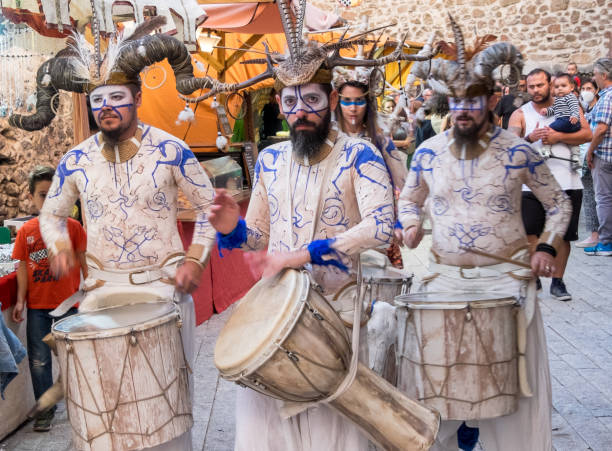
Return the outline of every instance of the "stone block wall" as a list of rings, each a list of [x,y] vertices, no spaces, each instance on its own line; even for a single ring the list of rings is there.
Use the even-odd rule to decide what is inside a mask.
[[[324,10],[337,10],[345,18],[354,23],[358,23],[363,15],[369,16],[370,26],[378,26],[397,21],[396,26],[389,29],[391,34],[397,38],[408,32],[408,40],[425,41],[433,30],[438,30],[445,40],[453,40],[448,23],[446,12],[450,12],[461,26],[468,44],[473,43],[475,30],[481,36],[488,33],[496,35],[498,39],[512,42],[522,51],[526,61],[526,71],[538,66],[555,71],[563,69],[569,61],[576,61],[581,72],[590,71],[592,63],[599,57],[612,56],[612,0],[389,0],[363,0],[359,6],[347,8],[337,7],[339,0],[312,0],[313,4]]]

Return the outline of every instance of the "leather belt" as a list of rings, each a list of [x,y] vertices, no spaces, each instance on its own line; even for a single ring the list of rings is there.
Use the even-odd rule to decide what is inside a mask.
[[[504,263],[479,267],[469,267],[445,265],[433,262],[430,262],[429,267],[430,272],[443,274],[453,276],[458,276],[465,279],[473,279],[491,277],[496,277],[509,272],[515,271],[522,268],[516,265],[509,263]]]

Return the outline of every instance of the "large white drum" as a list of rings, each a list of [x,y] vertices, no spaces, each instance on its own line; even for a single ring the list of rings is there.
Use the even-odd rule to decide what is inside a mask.
[[[171,302],[153,302],[129,305],[73,315],[54,324],[52,331],[56,341],[68,414],[73,432],[73,443],[76,449],[101,451],[142,449],[162,444],[188,431],[193,424],[188,377],[189,369],[185,359],[180,332],[181,322],[178,308]]]
[[[276,278],[259,281],[242,299],[219,335],[215,348],[214,361],[222,377],[284,401],[313,402],[321,400],[333,394],[343,381],[349,370],[352,353],[349,336],[341,319],[324,297],[312,286],[307,273],[294,270],[286,270]],[[428,449],[433,443],[439,424],[439,414],[409,399],[386,381],[360,363],[353,383],[330,404],[358,426],[374,441],[387,450]]]
[[[398,321],[398,388],[409,396],[439,411],[443,419],[463,420],[492,418],[510,414],[516,411],[518,400],[518,355],[516,318],[517,308],[516,298],[496,293],[446,293],[426,292],[396,297]]]

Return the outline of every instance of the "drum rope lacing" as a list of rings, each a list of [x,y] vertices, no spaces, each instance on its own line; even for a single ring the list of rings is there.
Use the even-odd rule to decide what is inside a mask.
[[[351,348],[352,352],[349,370],[343,379],[334,391],[326,397],[312,402],[299,403],[289,402],[285,402],[281,410],[281,416],[287,419],[321,403],[330,403],[342,396],[353,383],[356,376],[359,364],[359,339],[361,327],[353,327],[351,339]],[[361,286],[363,281],[361,263],[358,258],[357,273],[357,295],[354,301],[355,305],[353,319],[353,325],[359,325],[360,321],[365,293]],[[295,366],[297,362],[292,361]]]
[[[472,406],[493,399],[504,396],[515,396],[515,393],[507,393],[503,392],[503,388],[491,369],[495,365],[506,364],[518,359],[518,352],[514,352],[511,358],[503,361],[490,362],[491,359],[484,345],[485,341],[481,335],[480,330],[472,313],[472,310],[468,304],[465,320],[462,323],[460,335],[460,340],[457,346],[457,351],[454,361],[456,362],[448,365],[426,363],[421,361],[419,362],[410,358],[403,352],[398,353],[399,358],[403,358],[409,362],[419,366],[425,367],[429,366],[434,367],[440,367],[448,369],[458,366],[463,366],[467,365],[488,368],[488,371],[498,390],[498,394],[476,401],[454,398],[442,394],[447,385],[450,375],[450,371],[446,371],[445,377],[438,394],[434,388],[434,385],[428,373],[424,367],[423,372],[431,390],[434,394],[433,396],[421,397],[417,397],[420,401],[438,398],[450,401],[456,401],[470,403]],[[475,331],[486,358],[490,363],[485,364],[477,363],[462,363],[458,362],[463,343],[465,323],[473,321],[475,324]],[[423,346],[419,335],[415,334],[419,350],[422,357]],[[415,329],[414,316],[410,314],[412,318],[412,324]]]
[[[159,388],[162,392],[157,395],[123,402],[119,402],[123,385],[119,386],[116,398],[116,405],[106,411],[100,408],[88,379],[84,377],[90,397],[94,402],[97,412],[86,408],[75,401],[69,393],[67,375],[64,389],[66,401],[74,405],[85,412],[99,417],[104,427],[104,431],[94,436],[88,438],[83,436],[74,426],[72,420],[70,423],[74,433],[85,442],[90,443],[101,436],[110,433],[121,435],[135,435],[143,437],[150,437],[163,428],[177,417],[186,417],[193,418],[192,413],[180,413],[175,410],[168,396],[169,389],[181,378],[188,387],[189,383],[186,373],[192,371],[185,357],[182,339],[179,339],[185,367],[179,368],[176,376],[164,388],[160,381],[149,359],[132,330],[130,336],[126,335],[126,352],[123,359],[123,364],[119,381],[123,380],[128,361],[130,347],[137,345],[149,368]],[[164,398],[172,414],[168,420],[153,431],[137,432],[114,431],[113,425],[117,409],[123,405],[136,404],[137,409],[138,403],[160,397]],[[86,374],[80,359],[74,350],[70,339],[66,339],[66,353],[72,355],[81,374]],[[63,374],[69,375],[70,358],[66,355],[66,370]],[[79,378],[77,378],[79,392],[82,393],[83,389]],[[105,414],[109,414],[109,425],[105,422]],[[97,354],[95,342],[93,342],[95,356]],[[69,418],[71,409],[67,409]],[[176,401],[178,402],[179,389]]]

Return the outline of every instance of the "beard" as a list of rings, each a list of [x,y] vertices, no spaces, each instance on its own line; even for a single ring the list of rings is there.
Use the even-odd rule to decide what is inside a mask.
[[[290,136],[293,146],[293,150],[297,156],[303,159],[306,158],[310,160],[318,154],[329,133],[331,121],[331,111],[328,109],[320,124],[318,125],[305,119],[297,119],[295,123],[290,127]],[[305,125],[314,127],[314,130],[295,130],[296,127]]]
[[[534,103],[539,104],[543,104],[548,102],[550,98],[550,88],[540,96],[542,97],[537,99],[533,97],[535,96],[531,96],[532,99]]]
[[[101,132],[108,142],[118,142],[122,134],[131,127],[133,123],[137,120],[136,116],[133,112],[129,112],[129,118],[126,117],[127,120],[122,121],[120,124],[112,128],[107,128],[100,125],[99,128]]]
[[[472,144],[477,142],[480,138],[479,133],[483,126],[488,120],[488,115],[485,115],[482,121],[477,122],[469,116],[465,115],[461,115],[456,118],[455,121],[464,120],[468,120],[472,122],[469,125],[461,127],[455,123],[454,128],[454,136],[459,144]]]

